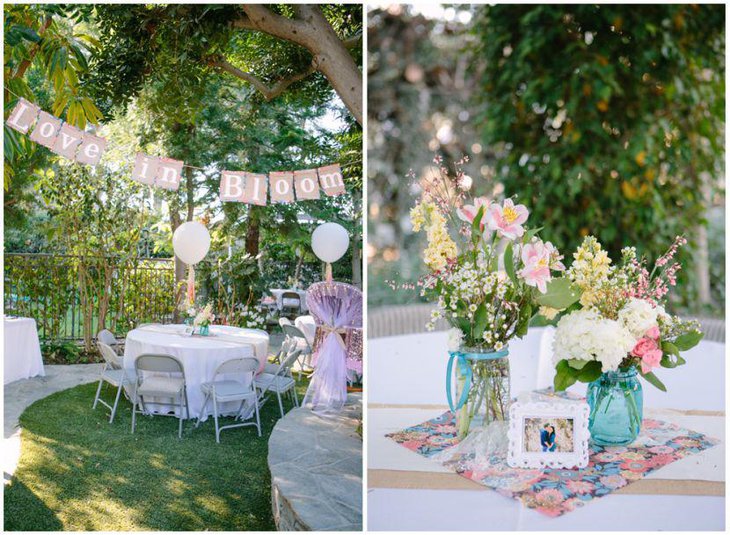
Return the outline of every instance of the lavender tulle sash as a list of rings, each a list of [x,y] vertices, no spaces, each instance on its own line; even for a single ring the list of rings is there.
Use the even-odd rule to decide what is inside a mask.
[[[317,325],[317,331],[313,359],[315,370],[304,400],[304,406],[311,404],[312,411],[324,413],[341,411],[347,396],[347,374],[349,369],[362,371],[362,292],[354,286],[338,282],[322,282],[311,285],[307,293],[307,305]]]

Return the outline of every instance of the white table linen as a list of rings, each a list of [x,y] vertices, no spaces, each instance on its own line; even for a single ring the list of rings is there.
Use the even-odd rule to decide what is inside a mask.
[[[210,336],[206,337],[184,335],[185,325],[151,325],[132,330],[127,334],[124,357],[124,367],[130,379],[134,380],[135,374],[134,362],[140,354],[164,354],[173,356],[179,359],[184,367],[188,396],[190,417],[206,419],[212,412],[212,403],[209,402],[204,414],[199,413],[205,396],[200,388],[203,383],[213,380],[215,372],[219,365],[227,360],[238,358],[256,357],[262,369],[268,358],[269,335],[264,331],[255,329],[244,329],[227,326],[210,326]],[[222,414],[235,413],[240,406],[239,401],[219,406]],[[174,406],[151,407],[157,412],[165,412],[177,410]],[[243,382],[253,379],[248,373],[246,377],[239,377]],[[227,375],[219,378],[229,378]]]
[[[12,318],[4,317],[4,385],[18,380],[45,375],[35,319],[29,318]]]
[[[372,530],[639,530],[649,529],[696,530],[723,530],[725,521],[724,498],[713,496],[644,495],[610,495],[593,501],[586,507],[553,519],[523,507],[519,501],[504,497],[492,491],[372,488],[368,492],[368,527]],[[444,384],[448,354],[446,332],[368,339],[368,373],[369,399],[368,426],[368,467],[372,470],[400,470],[428,472],[449,472],[438,463],[420,456],[387,439],[383,435],[426,420],[448,409]],[[688,364],[674,370],[659,370],[658,374],[669,390],[665,393],[643,382],[644,400],[647,415],[671,421],[724,440],[724,416],[687,416],[668,409],[711,411],[724,411],[725,344],[704,341],[683,355]],[[523,340],[515,340],[510,343],[512,395],[552,384],[551,345],[553,330],[533,328]],[[725,481],[723,444],[671,464],[651,474],[649,478]],[[575,384],[569,391],[585,394],[585,384]]]
[[[304,312],[308,311],[307,300],[307,294],[306,290],[296,289],[270,289],[269,291],[276,300],[276,306],[279,311],[283,308],[283,294],[286,292],[292,292],[297,293],[300,297],[300,309]]]

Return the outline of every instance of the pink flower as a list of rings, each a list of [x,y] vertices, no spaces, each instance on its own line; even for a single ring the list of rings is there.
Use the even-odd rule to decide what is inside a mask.
[[[643,337],[638,341],[633,349],[632,348],[631,355],[641,358],[641,367],[643,373],[647,373],[660,364],[662,354],[662,350],[658,347],[657,340],[647,337]]]
[[[645,336],[650,338],[654,340],[658,340],[660,338],[660,334],[659,330],[657,326],[653,326],[648,330],[646,331]]]
[[[480,230],[484,230],[485,223],[484,222],[484,218],[487,214],[490,202],[486,197],[479,197],[474,199],[474,205],[463,205],[461,208],[457,209],[457,216],[463,221],[472,224],[478,213],[480,208],[484,206],[484,209],[480,223]]]
[[[495,203],[490,206],[488,210],[487,222],[490,229],[495,230],[502,236],[511,240],[521,237],[524,233],[524,229],[522,225],[528,218],[529,212],[524,205],[515,205],[511,199],[505,199],[503,207]]]
[[[544,242],[545,247],[548,252],[548,255],[550,259],[550,265],[551,269],[558,271],[564,271],[566,266],[560,261],[564,258],[562,254],[561,256],[558,250],[551,242],[547,241],[548,242]]]
[[[546,247],[544,243],[538,240],[527,244],[522,247],[521,257],[525,267],[519,273],[527,285],[535,287],[542,293],[546,293],[547,290],[546,285],[551,279],[550,268],[550,261],[551,251]]]

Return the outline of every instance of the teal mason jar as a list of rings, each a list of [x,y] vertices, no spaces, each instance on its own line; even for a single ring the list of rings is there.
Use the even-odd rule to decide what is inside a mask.
[[[630,444],[636,439],[640,431],[643,417],[643,393],[636,368],[631,367],[626,369],[604,373],[599,378],[588,385],[587,394],[587,401],[590,407],[589,429],[593,443],[600,446],[621,446]]]
[[[202,336],[209,336],[209,326],[207,325],[203,325],[199,327],[199,334]]]

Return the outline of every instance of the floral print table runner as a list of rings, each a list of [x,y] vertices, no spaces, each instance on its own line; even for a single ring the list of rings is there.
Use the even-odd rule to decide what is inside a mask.
[[[664,421],[645,419],[638,439],[631,445],[624,447],[608,447],[592,446],[588,467],[581,469],[517,469],[508,466],[504,455],[494,455],[487,461],[476,461],[474,454],[457,454],[444,465],[464,477],[495,490],[499,493],[519,500],[527,507],[549,516],[556,517],[582,506],[594,499],[608,494],[635,481],[664,466],[690,455],[701,452],[718,444],[718,440]],[[401,445],[425,457],[432,457],[458,444],[454,413],[446,412],[440,416],[387,436]]]

